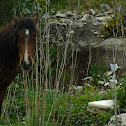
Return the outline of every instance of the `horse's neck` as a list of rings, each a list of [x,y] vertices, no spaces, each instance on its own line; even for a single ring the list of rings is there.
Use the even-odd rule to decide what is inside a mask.
[[[18,59],[19,61],[18,54],[18,49],[16,44],[16,40],[13,38],[15,37],[14,34],[14,25],[11,26],[4,30],[0,32],[0,67],[1,65],[4,66],[2,65],[10,66],[17,65]]]

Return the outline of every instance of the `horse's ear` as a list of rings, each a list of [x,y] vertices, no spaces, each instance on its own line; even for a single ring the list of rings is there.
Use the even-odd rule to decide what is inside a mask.
[[[36,15],[33,19],[33,20],[35,23],[36,25],[38,21],[38,15]]]
[[[13,15],[13,21],[17,24],[19,22],[19,18],[17,16]]]

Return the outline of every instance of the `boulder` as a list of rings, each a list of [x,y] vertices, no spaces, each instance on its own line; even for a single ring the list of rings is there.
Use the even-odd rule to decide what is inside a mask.
[[[115,57],[116,61],[115,61],[117,65],[118,63],[119,69],[117,72],[117,75],[121,76],[120,77],[124,74],[120,74],[123,73],[120,71],[125,71],[124,67],[125,68],[126,68],[126,64],[124,63],[126,59],[125,56],[126,43],[125,45],[126,40],[125,38],[121,38],[122,37],[118,38],[109,38],[104,40],[100,42],[100,44],[95,45],[97,46],[92,46],[92,59],[91,64],[95,64],[104,63],[109,67],[107,68],[110,68],[110,64],[114,63],[114,60],[113,60]]]
[[[87,111],[97,113],[102,113],[104,111],[113,111],[114,109],[114,104],[115,106],[114,101],[115,100],[100,100],[102,101],[97,101],[89,102],[88,104]]]
[[[123,114],[117,115],[118,120],[118,124],[116,125],[121,126],[125,126],[126,124],[126,113],[121,113]],[[110,121],[107,126],[115,126],[115,116],[113,116],[110,120]]]

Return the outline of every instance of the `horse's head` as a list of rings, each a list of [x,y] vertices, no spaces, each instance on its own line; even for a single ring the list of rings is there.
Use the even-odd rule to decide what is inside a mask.
[[[15,31],[15,37],[17,44],[19,52],[19,54],[20,62],[22,66],[25,70],[29,70],[33,63],[33,59],[34,51],[36,43],[36,25],[38,20],[38,16],[36,16],[32,19],[33,18],[25,18],[19,19],[18,17],[14,16],[13,15],[13,19],[16,25],[15,28],[16,26]]]

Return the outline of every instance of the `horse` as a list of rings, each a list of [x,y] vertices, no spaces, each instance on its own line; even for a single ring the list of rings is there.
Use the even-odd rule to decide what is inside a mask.
[[[36,25],[38,21],[38,15],[34,16],[34,18],[26,17],[22,18],[18,18],[18,17],[14,15],[12,19],[13,19],[12,22],[14,23],[11,23],[5,27],[0,29],[0,115],[1,113],[1,108],[2,104],[7,88],[11,83],[14,79],[15,77],[18,73],[18,65],[21,64],[22,68],[25,70],[29,70],[31,67],[33,63],[34,49],[35,51],[36,41],[36,33],[37,35]]]

